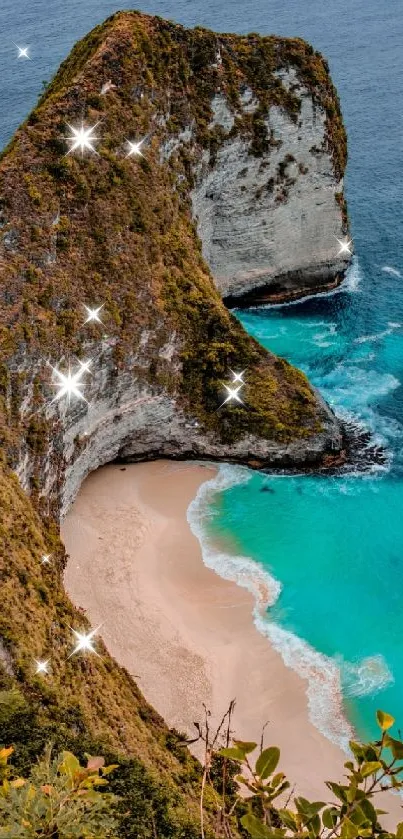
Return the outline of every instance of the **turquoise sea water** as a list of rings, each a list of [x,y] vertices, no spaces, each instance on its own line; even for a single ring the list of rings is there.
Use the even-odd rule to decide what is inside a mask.
[[[376,467],[370,474],[344,474],[339,477],[268,477],[256,474],[246,483],[239,483],[220,494],[213,505],[215,514],[210,526],[215,534],[234,538],[237,552],[254,560],[281,584],[281,593],[269,611],[269,619],[289,632],[277,640],[287,662],[316,683],[316,691],[325,691],[321,708],[314,711],[315,723],[331,734],[326,704],[335,668],[340,669],[345,711],[363,737],[374,733],[374,710],[380,706],[401,718],[403,707],[402,607],[403,556],[402,477],[403,435],[400,382],[403,347],[403,292],[399,285],[400,305],[394,309],[393,321],[386,306],[381,312],[371,305],[364,278],[355,264],[345,291],[292,306],[237,313],[246,328],[265,346],[284,356],[304,370],[338,413],[372,430],[377,439],[386,445],[390,460],[384,468]],[[326,657],[312,669],[312,660],[295,643],[295,635]]]
[[[274,33],[305,38],[328,57],[332,77],[339,91],[349,142],[349,161],[345,186],[358,261],[344,290],[334,295],[272,310],[251,311],[238,314],[247,329],[266,346],[302,367],[338,412],[364,424],[386,444],[390,459],[387,469],[369,476],[266,478],[257,475],[220,493],[214,505],[213,531],[229,537],[243,557],[251,557],[255,569],[264,569],[282,584],[281,592],[270,612],[269,636],[290,664],[310,676],[310,711],[317,725],[336,738],[344,730],[335,719],[339,706],[338,675],[340,671],[346,713],[363,735],[373,732],[373,711],[378,705],[395,714],[403,727],[403,661],[401,637],[403,628],[403,450],[403,275],[402,161],[403,157],[403,5],[400,0],[327,0],[252,0],[247,4],[236,0],[142,0],[141,10],[171,18],[190,26],[199,24],[221,31]],[[49,80],[76,40],[122,5],[118,0],[36,0],[2,0],[0,10],[0,145],[4,145],[34,105],[44,79]],[[32,61],[17,61],[14,43],[30,46]],[[252,570],[243,560],[244,582]],[[221,570],[232,571],[221,556]]]

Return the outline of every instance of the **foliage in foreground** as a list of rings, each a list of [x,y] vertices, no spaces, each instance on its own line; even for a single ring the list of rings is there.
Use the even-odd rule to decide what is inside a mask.
[[[177,734],[168,730],[160,732],[160,752],[172,756],[172,778],[164,771],[160,761],[157,768],[150,767],[137,755],[128,756],[110,747],[104,738],[94,738],[76,712],[73,719],[65,719],[65,725],[59,719],[49,722],[40,715],[38,706],[32,699],[28,702],[17,688],[0,691],[0,748],[13,746],[14,750],[7,760],[9,775],[14,779],[19,777],[30,778],[39,756],[43,755],[48,743],[52,742],[54,756],[67,751],[74,754],[83,765],[87,762],[87,755],[103,755],[106,764],[116,764],[117,768],[108,778],[108,789],[114,796],[113,811],[118,823],[115,833],[119,839],[175,839],[198,839],[200,834],[197,801],[203,769],[188,751],[175,744],[181,741]],[[191,794],[193,807],[186,810],[182,802]],[[0,770],[0,786],[3,779]]]
[[[282,836],[298,839],[328,839],[335,836],[344,839],[357,839],[361,837],[381,837],[388,839],[403,837],[403,821],[398,824],[395,832],[391,833],[381,826],[379,817],[386,812],[377,808],[379,792],[403,789],[403,741],[390,736],[388,732],[394,722],[393,717],[381,711],[377,711],[377,721],[381,731],[380,739],[366,744],[350,741],[351,757],[344,765],[347,771],[345,783],[325,782],[333,798],[332,802],[318,801],[311,802],[300,796],[294,796],[285,774],[277,769],[281,753],[277,747],[263,748],[263,737],[257,759],[252,763],[250,756],[257,747],[257,743],[234,740],[229,744],[230,725],[233,702],[213,739],[210,738],[207,713],[205,730],[199,727],[199,734],[205,745],[205,783],[209,784],[214,755],[218,754],[223,761],[221,797],[217,800],[221,835],[231,839],[241,828],[253,839],[277,839]],[[225,793],[226,780],[232,774],[238,786],[236,797]],[[224,748],[215,748],[226,723]]]
[[[108,784],[105,776],[115,769],[115,765],[105,766],[103,757],[87,757],[87,766],[82,766],[77,758],[70,752],[65,751],[53,759],[51,749],[47,747],[44,757],[32,771],[29,780],[18,777],[11,780],[8,759],[13,751],[12,747],[0,750],[0,775],[2,782],[0,789],[0,836],[9,839],[40,837],[44,839],[70,839],[77,838],[98,839],[116,836],[117,821],[112,812],[114,797],[109,793],[103,794],[96,788]]]
[[[394,722],[393,717],[381,711],[376,712],[381,734],[378,740],[366,744],[350,741],[352,758],[345,762],[346,778],[345,783],[325,782],[333,800],[311,802],[301,796],[295,796],[284,773],[278,770],[280,750],[273,746],[263,749],[263,735],[257,758],[252,761],[251,756],[257,747],[257,743],[231,739],[231,717],[234,706],[232,702],[216,732],[211,734],[208,711],[204,727],[197,724],[198,738],[206,744],[200,809],[201,822],[200,829],[201,839],[212,836],[205,832],[204,821],[206,799],[215,802],[216,820],[215,836],[233,839],[241,835],[256,839],[277,839],[281,837],[297,839],[358,839],[362,838],[403,839],[403,820],[393,833],[383,828],[379,818],[386,813],[377,807],[379,793],[392,789],[397,791],[403,789],[403,741],[393,737],[388,733]],[[84,767],[71,752],[64,751],[54,758],[48,745],[44,756],[31,771],[28,780],[14,775],[9,760],[13,747],[0,749],[0,836],[4,839],[117,839],[124,836],[145,837],[141,818],[130,834],[123,829],[118,796],[98,789],[108,784],[106,775],[121,767],[113,764],[106,767],[104,758],[86,755],[87,763]],[[151,835],[156,839],[162,835],[151,814]],[[186,741],[176,733],[171,732],[177,748]]]

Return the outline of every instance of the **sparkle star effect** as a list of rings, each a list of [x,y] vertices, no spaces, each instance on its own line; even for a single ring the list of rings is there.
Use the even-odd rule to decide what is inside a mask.
[[[49,661],[51,660],[41,661],[35,660],[37,666],[36,673],[37,674],[43,673],[46,674],[48,673]]]
[[[233,378],[232,382],[235,383],[240,383],[241,385],[245,383],[243,377],[243,376],[246,371],[244,370],[239,373],[237,373],[232,370],[231,369],[232,376],[233,374]]]
[[[228,394],[227,398],[224,401],[220,407],[231,401],[235,401],[241,404],[244,404],[238,394],[242,388],[242,384],[237,387],[232,387],[225,384],[225,388]]]
[[[84,386],[80,380],[82,376],[86,371],[85,366],[90,362],[86,362],[81,365],[79,370],[74,373],[71,372],[70,366],[66,375],[60,371],[56,367],[52,367],[53,372],[59,381],[53,385],[59,388],[59,390],[51,404],[56,401],[61,399],[66,395],[68,398],[68,404],[70,404],[72,395],[85,402],[87,401],[81,392],[80,388]]]
[[[25,58],[31,60],[32,60],[29,55],[28,53],[29,47],[25,47],[23,48],[19,46],[13,42],[16,47],[18,50],[18,58]]]
[[[129,149],[128,153],[125,157],[136,156],[144,156],[141,151],[141,147],[145,140],[145,138],[144,137],[141,141],[135,142],[134,142],[127,140],[127,145]]]
[[[99,123],[98,121],[93,127],[86,127],[82,122],[80,128],[75,128],[69,124],[68,125],[73,135],[65,139],[72,144],[71,147],[67,153],[67,155],[76,150],[81,149],[81,155],[83,155],[84,150],[88,150],[97,154],[99,154],[94,147],[93,143],[100,138],[95,136],[93,133]]]
[[[80,651],[86,651],[93,652],[95,655],[100,656],[94,648],[92,640],[97,631],[100,629],[101,625],[98,626],[98,627],[87,634],[81,633],[75,630],[70,627],[75,636],[76,636],[77,642],[69,658],[76,653]]]
[[[86,309],[88,316],[85,322],[85,323],[92,322],[97,322],[102,323],[101,319],[99,316],[99,312],[103,309],[104,305],[103,303],[102,305],[96,308],[92,308],[85,305],[84,308]]]
[[[343,254],[351,255],[352,253],[351,247],[353,243],[352,240],[347,239],[341,240],[336,237],[338,242],[340,246],[340,249],[338,255],[345,255]]]
[[[83,362],[81,361],[78,362],[83,373],[88,372],[89,372],[90,367],[92,362],[91,360],[88,360]]]
[[[41,559],[41,564],[51,564],[51,554],[47,554],[49,555],[43,555]]]

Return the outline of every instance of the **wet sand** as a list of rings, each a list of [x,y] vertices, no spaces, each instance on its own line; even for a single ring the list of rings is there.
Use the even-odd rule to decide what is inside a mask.
[[[127,465],[109,465],[92,474],[84,483],[62,526],[62,537],[70,557],[65,574],[66,589],[75,604],[85,609],[93,627],[103,624],[99,632],[112,656],[133,675],[147,700],[156,708],[170,726],[194,736],[193,722],[203,720],[203,702],[211,710],[213,722],[221,717],[232,699],[236,700],[233,728],[234,735],[241,739],[260,741],[262,727],[266,722],[265,745],[276,744],[281,748],[280,767],[296,786],[296,792],[315,799],[331,800],[324,780],[342,780],[346,756],[314,727],[309,721],[305,682],[284,664],[280,656],[257,630],[252,619],[252,595],[234,583],[224,580],[203,564],[199,542],[193,535],[186,520],[186,511],[201,484],[215,475],[214,467],[165,461]]]

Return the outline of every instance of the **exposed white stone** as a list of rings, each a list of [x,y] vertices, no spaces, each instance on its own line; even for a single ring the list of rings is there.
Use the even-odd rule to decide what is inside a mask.
[[[191,142],[193,135],[193,126],[189,125],[176,135],[168,140],[160,146],[160,163],[167,162],[175,151],[177,151],[182,144]]]
[[[283,108],[275,106],[270,109],[266,124],[272,143],[268,154],[261,158],[250,155],[250,142],[239,136],[227,139],[219,149],[213,167],[205,153],[197,166],[196,185],[191,195],[193,213],[203,248],[203,254],[211,269],[222,296],[243,294],[259,287],[280,285],[285,289],[319,285],[331,281],[348,267],[349,259],[339,258],[337,238],[343,238],[342,213],[334,194],[343,190],[343,182],[336,179],[330,153],[326,147],[324,111],[314,104],[310,93],[299,84],[301,103],[300,117],[295,124]],[[289,87],[299,82],[294,71],[284,71],[280,74],[283,82]],[[220,98],[219,110],[216,96],[215,111],[224,114],[224,106]]]
[[[211,107],[213,114],[213,118],[209,125],[210,129],[218,125],[225,129],[228,133],[233,126],[235,121],[234,116],[229,107],[226,97],[221,93],[217,93],[213,98],[211,102]]]
[[[41,457],[40,473],[41,495],[45,502],[56,501],[62,517],[66,514],[86,476],[100,466],[119,458],[139,460],[155,457],[173,457],[245,461],[256,458],[275,466],[314,463],[323,451],[341,447],[341,430],[333,414],[318,393],[318,402],[321,407],[323,431],[315,436],[286,445],[249,435],[231,445],[220,443],[212,433],[205,430],[196,418],[179,407],[175,399],[161,389],[157,390],[136,373],[138,358],[133,366],[128,358],[125,371],[117,372],[113,360],[111,348],[103,341],[101,356],[93,351],[94,363],[91,376],[86,377],[85,394],[88,404],[73,399],[69,406],[66,399],[45,405],[43,413],[53,430],[45,457]],[[37,471],[34,459],[27,446],[23,446],[15,471],[24,490],[30,492],[31,478]],[[163,348],[164,357],[173,356],[174,339]],[[30,364],[31,375],[39,372],[41,366]]]
[[[259,103],[250,87],[246,87],[240,94],[239,96],[242,108],[242,112],[253,113],[257,108]]]

